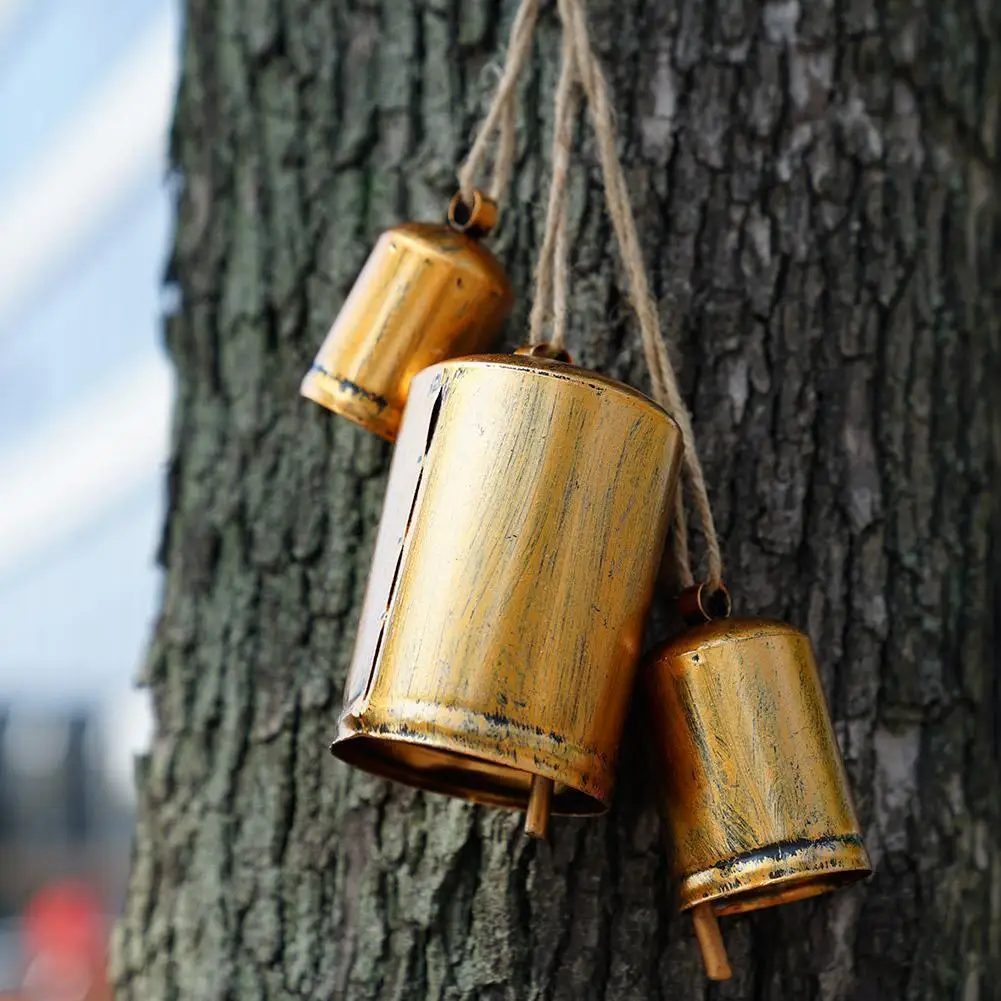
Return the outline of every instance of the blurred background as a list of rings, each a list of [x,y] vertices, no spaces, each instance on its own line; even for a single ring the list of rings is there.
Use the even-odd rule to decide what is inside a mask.
[[[154,562],[162,516],[173,377],[160,344],[161,281],[172,225],[166,170],[166,144],[179,60],[180,4],[172,0],[0,0],[0,993],[28,988],[27,997],[88,997],[74,988],[102,964],[106,932],[124,893],[133,821],[132,756],[150,740],[149,706],[133,685],[159,599],[160,577]],[[101,996],[97,976],[89,996]]]

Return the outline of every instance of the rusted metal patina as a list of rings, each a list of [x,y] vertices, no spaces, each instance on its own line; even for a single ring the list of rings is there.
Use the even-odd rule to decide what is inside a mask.
[[[867,876],[871,869],[809,638],[790,626],[773,621],[720,619],[691,628],[659,650],[643,672],[657,769],[663,780],[663,812],[671,832],[673,861],[682,911],[710,902],[717,915],[742,912],[801,899],[845,886]]]
[[[490,346],[514,304],[510,282],[496,258],[479,241],[496,221],[496,206],[479,193],[469,208],[457,196],[449,210],[449,224],[408,223],[387,231],[379,239],[301,385],[301,394],[388,440],[395,440],[412,378],[420,371],[443,360],[484,350]]]
[[[384,777],[490,805],[526,809],[534,776],[540,813],[555,813],[584,815],[604,812],[612,795],[615,759],[633,685],[643,630],[671,512],[681,454],[679,429],[662,409],[635,390],[592,372],[540,356],[508,355],[461,359],[437,365],[414,378],[393,462],[334,753],[347,762]],[[544,832],[546,816],[535,820]]]

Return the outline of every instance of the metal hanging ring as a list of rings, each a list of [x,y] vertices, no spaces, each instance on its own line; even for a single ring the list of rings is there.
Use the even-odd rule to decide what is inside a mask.
[[[678,598],[679,611],[686,622],[691,626],[729,617],[732,611],[732,600],[726,586],[721,582],[715,590],[709,591],[706,582],[701,582],[684,590]]]
[[[487,235],[496,225],[498,214],[497,204],[477,189],[474,192],[471,206],[464,200],[460,191],[453,196],[448,209],[448,223],[452,228],[469,236],[477,238]]]
[[[528,345],[516,349],[514,353],[534,357],[540,357],[568,364],[573,364],[572,358],[569,352],[548,342]]]

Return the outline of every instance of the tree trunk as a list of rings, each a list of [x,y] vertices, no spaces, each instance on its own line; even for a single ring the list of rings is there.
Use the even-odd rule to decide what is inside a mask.
[[[191,0],[173,141],[179,218],[169,278],[180,294],[165,331],[179,376],[163,557],[167,572],[164,605],[142,678],[154,693],[158,735],[138,770],[140,809],[131,885],[113,950],[120,999],[551,999],[744,998],[759,1001],[1001,998],[1001,860],[997,658],[999,484],[994,399],[999,382],[997,178],[1001,82],[1001,6],[975,0],[590,0],[591,31],[607,67],[643,245],[693,416],[739,612],[788,619],[813,636],[876,871],[866,886],[723,923],[736,977],[707,989],[689,924],[677,915],[643,753],[627,739],[614,809],[603,820],[555,820],[550,846],[525,840],[517,816],[411,791],[350,770],[328,756],[385,486],[389,447],[298,396],[298,383],[379,231],[406,218],[441,218],[505,42],[514,0]],[[573,288],[570,345],[577,360],[641,387],[648,385],[607,218],[589,128],[572,179]],[[520,104],[518,170],[496,247],[521,295],[504,344],[522,340],[545,199],[559,23],[547,4]]]

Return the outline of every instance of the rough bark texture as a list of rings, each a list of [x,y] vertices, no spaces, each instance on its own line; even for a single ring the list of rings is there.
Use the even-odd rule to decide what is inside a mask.
[[[616,805],[606,820],[557,822],[550,847],[525,841],[516,817],[398,788],[350,771],[328,755],[385,483],[389,448],[297,396],[298,382],[380,229],[406,218],[440,218],[515,7],[512,0],[190,0],[174,141],[179,219],[170,277],[180,292],[166,335],[180,376],[163,555],[168,572],[163,611],[143,674],[155,697],[158,737],[139,770],[140,816],[130,892],[114,948],[120,999],[646,999],[985,999],[1001,997],[1001,860],[997,659],[997,464],[993,398],[999,390],[997,174],[1001,93],[1001,8],[992,0],[591,0],[592,31],[608,66],[646,254],[694,418],[740,610],[788,619],[809,630],[819,655],[876,870],[865,887],[724,923],[737,976],[719,988],[705,985],[688,924],[676,915],[642,753],[627,741]],[[646,386],[588,138],[573,178],[573,349],[580,362]],[[558,45],[556,15],[547,9],[521,106],[516,186],[497,245],[522,296],[505,342],[520,341],[541,221]]]

